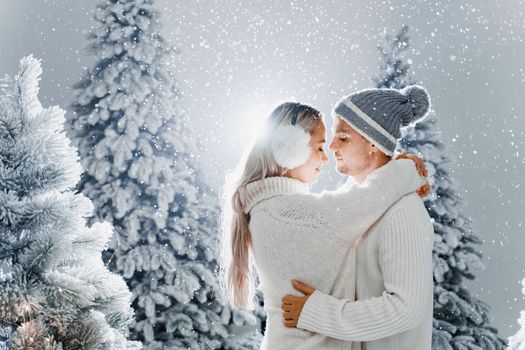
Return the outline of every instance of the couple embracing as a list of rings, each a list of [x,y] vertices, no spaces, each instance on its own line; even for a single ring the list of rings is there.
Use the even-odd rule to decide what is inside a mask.
[[[426,350],[431,348],[433,296],[432,260],[433,230],[431,220],[420,198],[429,193],[424,162],[414,155],[394,155],[402,127],[415,123],[425,117],[430,105],[428,93],[421,86],[410,86],[404,89],[371,89],[359,91],[342,99],[333,109],[333,136],[329,146],[336,159],[338,172],[350,178],[340,189],[315,194],[309,192],[309,186],[314,183],[328,158],[325,152],[326,130],[322,114],[312,106],[289,102],[279,105],[266,120],[266,132],[260,134],[239,165],[223,211],[223,249],[225,285],[233,305],[239,308],[251,307],[256,286],[263,294],[268,318],[262,349],[277,350],[281,349]],[[258,276],[259,286],[255,285],[254,273]]]

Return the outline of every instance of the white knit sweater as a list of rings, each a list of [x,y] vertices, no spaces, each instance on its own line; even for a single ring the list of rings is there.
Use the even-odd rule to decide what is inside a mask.
[[[355,241],[394,203],[407,193],[414,192],[425,181],[418,175],[412,160],[396,160],[389,163],[373,172],[363,185],[346,186],[343,190],[332,192],[324,192],[318,195],[308,194],[308,185],[295,180],[282,177],[273,177],[250,183],[246,188],[242,197],[246,213],[250,214],[250,228],[255,265],[261,283],[259,287],[265,298],[265,309],[268,315],[266,332],[261,349],[339,349],[348,348],[348,342],[327,337],[297,328],[286,328],[282,322],[281,305],[281,298],[287,294],[301,295],[291,287],[291,279],[298,279],[311,285],[323,293],[330,294],[337,279],[339,270]]]
[[[298,324],[299,328],[341,339],[352,341],[352,350],[431,350],[433,308],[432,247],[434,238],[432,222],[420,198],[415,194],[409,194],[392,206],[366,233],[358,246],[352,248],[343,265],[343,269],[334,289],[329,296],[320,290],[315,291],[309,298],[302,311]]]

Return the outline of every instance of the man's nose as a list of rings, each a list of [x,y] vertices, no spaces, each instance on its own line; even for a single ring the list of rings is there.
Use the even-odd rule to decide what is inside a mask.
[[[329,149],[334,152],[337,150],[336,143],[336,142],[335,138],[334,138],[329,145]]]

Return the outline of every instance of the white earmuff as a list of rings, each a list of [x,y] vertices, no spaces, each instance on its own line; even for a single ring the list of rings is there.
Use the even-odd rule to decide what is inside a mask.
[[[272,138],[272,149],[275,160],[279,165],[287,169],[292,169],[306,163],[310,157],[311,153],[310,140],[310,135],[300,127],[291,125],[281,125],[276,130]]]
[[[310,157],[311,153],[310,140],[310,135],[300,127],[296,125],[297,119],[297,115],[299,110],[300,104],[296,104],[292,113],[292,120],[291,125],[279,125],[272,136],[272,152],[277,163],[282,167],[288,169],[292,169],[297,167],[306,163]]]

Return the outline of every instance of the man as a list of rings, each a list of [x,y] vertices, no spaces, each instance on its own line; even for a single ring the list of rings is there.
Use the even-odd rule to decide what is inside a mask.
[[[300,297],[288,295],[283,298],[282,311],[285,325],[319,333],[330,337],[352,341],[352,349],[381,350],[431,350],[433,299],[432,261],[433,229],[429,216],[420,198],[414,193],[402,198],[387,211],[367,232],[349,252],[345,264],[341,267],[340,276],[330,295],[326,295],[299,281],[293,281],[294,287],[305,295]],[[351,176],[356,182],[361,183],[376,169],[389,162],[394,153],[398,140],[401,136],[400,127],[416,122],[424,117],[430,106],[428,95],[422,87],[412,86],[402,90],[386,89],[375,89],[360,91],[342,99],[334,108],[335,134],[330,146],[336,158],[338,172]]]

